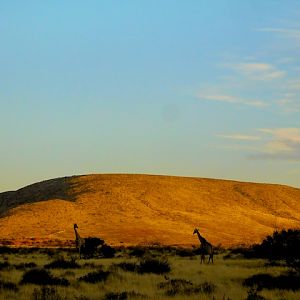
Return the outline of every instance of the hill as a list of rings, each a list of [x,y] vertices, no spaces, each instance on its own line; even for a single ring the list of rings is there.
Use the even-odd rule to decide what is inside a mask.
[[[36,183],[13,192],[0,193],[0,236],[3,243],[19,245],[67,245],[74,237],[73,224],[78,223],[81,236],[100,236],[113,245],[130,245],[159,243],[169,245],[198,245],[197,237],[192,235],[194,227],[198,227],[205,238],[215,245],[231,246],[259,242],[265,236],[272,233],[275,228],[300,228],[300,189],[279,185],[238,182],[225,180],[149,175],[112,174],[114,175],[90,175],[59,178]]]

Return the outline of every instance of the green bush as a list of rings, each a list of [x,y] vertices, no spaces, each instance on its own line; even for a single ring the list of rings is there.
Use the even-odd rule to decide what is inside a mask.
[[[100,255],[101,255],[106,258],[113,258],[115,256],[116,250],[112,247],[108,245],[104,244],[100,249],[99,251]]]
[[[138,267],[136,263],[126,262],[122,262],[118,264],[115,264],[115,266],[120,268],[125,271],[133,272],[137,271]]]
[[[244,280],[243,285],[248,287],[257,288],[258,291],[263,289],[263,288],[271,290],[274,289],[291,290],[295,291],[300,289],[300,276],[291,273],[287,275],[285,275],[273,276],[269,274],[257,274],[250,277]]]
[[[79,281],[82,281],[90,283],[94,283],[106,281],[108,277],[110,274],[111,273],[107,271],[97,270],[99,271],[92,272],[85,275],[79,278]]]
[[[65,260],[64,258],[60,258],[50,263],[45,265],[44,267],[47,269],[74,269],[82,267],[74,260]]]
[[[11,282],[0,280],[0,290],[6,290],[16,292],[18,291],[18,288],[16,284]]]
[[[171,270],[170,264],[166,258],[158,258],[160,259],[152,258],[143,258],[140,262],[138,266],[138,272],[142,274],[145,273],[150,273],[161,274],[170,272]]]
[[[33,269],[24,273],[22,279],[20,283],[23,284],[27,284],[48,285],[56,285],[69,286],[69,281],[66,279],[62,278],[58,278],[51,275],[48,270],[42,269]]]

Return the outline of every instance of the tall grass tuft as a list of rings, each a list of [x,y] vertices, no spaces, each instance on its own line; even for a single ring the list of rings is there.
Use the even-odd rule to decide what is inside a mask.
[[[165,295],[168,296],[184,295],[188,296],[194,294],[206,294],[210,295],[215,292],[216,287],[214,284],[207,282],[203,282],[205,283],[195,285],[191,281],[183,279],[172,279],[158,284],[158,288],[161,289],[165,289]]]
[[[61,300],[62,298],[59,294],[56,288],[44,286],[40,288],[35,288],[32,295],[33,300]]]

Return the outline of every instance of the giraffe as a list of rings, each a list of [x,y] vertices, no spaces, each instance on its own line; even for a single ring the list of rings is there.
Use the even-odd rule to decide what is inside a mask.
[[[77,230],[78,228],[77,224],[74,224],[75,237],[75,241],[76,247],[79,253],[79,257],[81,258],[82,250],[84,249],[85,243],[85,239],[80,237],[80,236]]]
[[[97,237],[88,237],[84,238],[80,237],[80,236],[77,230],[79,225],[75,224],[74,225],[75,237],[75,241],[76,247],[79,252],[80,259],[82,255],[83,254],[85,258],[88,257],[93,257],[93,256],[99,249],[99,247],[104,245],[105,243],[106,242],[102,239]]]
[[[206,240],[205,238],[200,235],[199,230],[200,229],[195,228],[193,234],[197,234],[199,240],[201,245],[200,247],[201,251],[201,263],[205,261],[205,254],[208,254],[209,256],[208,264],[211,261],[213,264],[213,248],[211,244],[207,241]]]

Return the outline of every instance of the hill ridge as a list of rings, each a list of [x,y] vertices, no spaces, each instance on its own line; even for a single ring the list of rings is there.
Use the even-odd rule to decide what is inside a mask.
[[[144,243],[179,244],[185,245],[198,244],[197,238],[191,234],[194,227],[199,227],[204,236],[213,243],[231,246],[243,243],[252,243],[260,241],[266,234],[270,234],[274,229],[289,228],[300,228],[300,189],[278,184],[243,182],[232,180],[145,174],[89,174],[63,177],[45,180],[26,186],[15,191],[0,193],[0,236],[15,243],[28,240],[42,241],[50,237],[61,242],[72,240],[74,233],[72,227],[73,223],[78,223],[79,229],[83,236],[100,236],[112,244],[125,244],[129,245]]]

